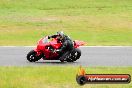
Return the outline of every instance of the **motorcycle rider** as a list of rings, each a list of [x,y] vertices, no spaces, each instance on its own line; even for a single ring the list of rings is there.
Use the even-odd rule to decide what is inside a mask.
[[[57,32],[57,34],[50,36],[48,36],[48,39],[52,38],[56,38],[58,42],[61,42],[62,44],[62,46],[57,50],[55,51],[60,54],[60,59],[59,57],[60,61],[62,61],[63,62],[66,56],[70,54],[70,53],[73,49],[73,42],[70,37],[64,34],[63,31],[59,31],[61,32]]]

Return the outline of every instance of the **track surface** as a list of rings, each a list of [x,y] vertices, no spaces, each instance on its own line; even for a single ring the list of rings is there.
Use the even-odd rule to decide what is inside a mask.
[[[82,52],[82,55],[80,59],[73,63],[69,63],[65,62],[66,63],[62,63],[59,61],[47,61],[41,60],[37,62],[33,63],[28,62],[26,59],[26,55],[29,51],[33,49],[35,47],[0,47],[0,66],[28,66],[51,65],[75,65],[92,66],[132,66],[132,47],[82,47],[80,48]]]

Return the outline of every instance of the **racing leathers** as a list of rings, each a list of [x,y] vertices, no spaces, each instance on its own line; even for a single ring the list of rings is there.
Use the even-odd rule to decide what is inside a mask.
[[[57,50],[60,52],[58,52],[60,56],[59,60],[60,59],[62,61],[64,61],[65,57],[70,54],[70,53],[73,49],[73,42],[70,38],[69,36],[65,35],[64,35],[62,40],[61,38],[61,40],[57,38],[59,36],[57,35],[51,35],[53,36],[49,36],[49,38],[56,38],[58,42],[61,42],[62,44],[62,46]]]

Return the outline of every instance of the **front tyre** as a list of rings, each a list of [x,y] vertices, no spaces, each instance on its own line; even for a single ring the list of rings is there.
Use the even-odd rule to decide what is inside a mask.
[[[41,58],[37,56],[37,52],[36,52],[33,50],[31,50],[27,55],[27,60],[30,62],[34,62],[40,60],[38,59],[42,59]]]

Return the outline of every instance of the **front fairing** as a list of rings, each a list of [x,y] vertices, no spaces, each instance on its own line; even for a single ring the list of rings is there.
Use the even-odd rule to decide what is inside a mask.
[[[46,38],[42,38],[38,41],[37,46],[37,48],[35,50],[38,52],[44,53],[44,54],[47,59],[51,59],[57,57],[58,55],[58,54],[54,52],[49,50],[47,47],[47,46],[51,46],[55,49],[57,49],[61,47],[61,43],[57,43],[57,41],[58,40],[54,39],[49,40],[48,37],[44,37]]]

